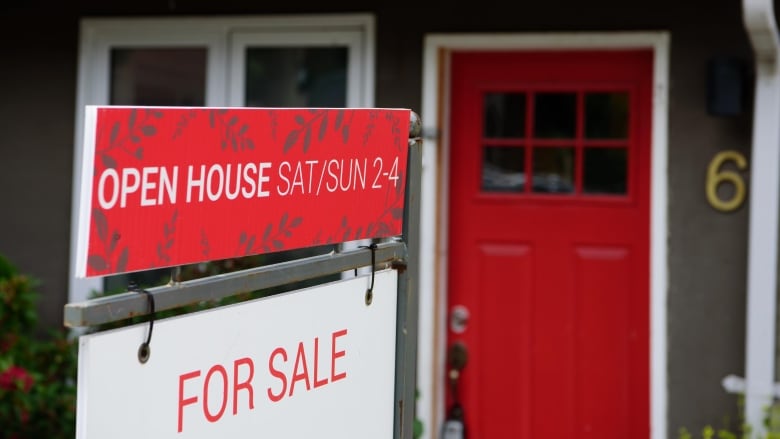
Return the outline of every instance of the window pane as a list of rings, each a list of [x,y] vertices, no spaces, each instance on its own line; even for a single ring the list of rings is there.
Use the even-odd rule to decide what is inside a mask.
[[[539,193],[571,193],[574,189],[574,161],[575,157],[573,148],[565,147],[557,147],[553,148],[535,148],[533,151],[533,182],[532,191]]]
[[[246,53],[246,80],[245,101],[247,106],[256,107],[346,107],[346,89],[348,51],[346,47],[315,48],[247,48]]]
[[[616,139],[626,139],[628,130],[628,93],[620,92],[622,93],[590,93],[586,95],[585,102],[586,109],[585,118],[585,132],[587,138]]]
[[[207,52],[206,48],[160,48],[148,49],[123,48],[110,51],[111,72],[110,85],[110,105],[161,106],[205,106],[206,72]]]
[[[584,167],[583,189],[585,193],[596,194],[618,194],[622,195],[627,193],[627,150],[624,148],[586,148],[584,152]]]
[[[576,133],[576,94],[572,93],[540,93],[535,96],[534,137],[539,138],[574,138]]]
[[[495,138],[516,138],[525,136],[525,127],[526,99],[525,94],[517,93],[487,93],[484,99],[484,136]]]
[[[498,147],[486,146],[484,150],[482,168],[482,189],[485,191],[508,192],[522,192],[524,189],[525,177],[524,173],[525,159],[524,148],[512,147]]]

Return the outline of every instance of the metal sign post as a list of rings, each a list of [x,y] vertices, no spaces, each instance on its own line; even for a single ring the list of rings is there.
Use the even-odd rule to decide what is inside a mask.
[[[355,410],[376,410],[380,415],[371,417],[387,431],[392,421],[392,438],[412,439],[415,409],[418,296],[419,211],[421,179],[421,124],[418,116],[411,112],[405,181],[406,201],[403,207],[403,230],[400,238],[391,238],[370,247],[312,257],[226,274],[150,288],[139,294],[138,290],[78,303],[66,304],[64,311],[65,326],[89,327],[148,315],[152,320],[154,313],[321,277],[363,267],[372,267],[378,284],[374,292],[374,275],[325,285],[322,290],[307,289],[202,312],[159,321],[152,338],[153,320],[149,323],[90,335],[89,348],[80,353],[79,392],[89,392],[81,386],[100,386],[93,376],[81,375],[96,373],[94,367],[81,370],[82,365],[95,364],[85,357],[112,345],[111,338],[116,336],[117,344],[128,337],[152,344],[145,363],[139,365],[133,350],[125,356],[104,351],[113,362],[135,362],[132,369],[151,377],[155,361],[173,362],[190,358],[193,364],[170,369],[171,377],[162,381],[173,383],[173,402],[165,407],[183,410],[178,414],[202,412],[205,421],[193,424],[187,436],[176,430],[176,419],[163,421],[165,433],[145,429],[143,434],[155,437],[204,437],[208,434],[198,428],[209,428],[231,407],[230,417],[238,419],[237,406],[249,411],[253,401],[269,397],[277,411],[291,402],[280,397],[324,385],[315,399],[307,400],[309,393],[299,396],[300,406],[289,406],[290,413],[279,414],[280,419],[305,419],[307,415],[338,403],[327,395],[333,391],[333,398],[361,399],[348,391],[347,379],[337,383],[347,367],[353,372],[355,389],[366,389],[373,383],[370,371],[362,370],[361,363],[379,372],[380,366],[369,366],[388,362],[379,357],[379,352],[389,352],[384,346],[374,350],[362,341],[359,328],[368,328],[356,314],[343,315],[348,305],[339,305],[341,298],[329,303],[324,297],[342,289],[366,288],[366,296],[354,313],[365,313],[371,302],[370,294],[387,294],[387,272],[394,273],[391,281],[396,294],[392,309],[383,296],[375,309],[392,310],[395,329],[381,339],[395,342],[394,387],[388,392],[395,395],[391,405],[378,400],[375,407],[366,406],[369,400],[356,402]],[[159,349],[177,345],[161,341],[183,328],[193,328],[194,318],[218,322],[216,315],[231,315],[225,319],[231,323],[243,322],[241,315],[251,309],[263,316],[267,313],[281,319],[279,334],[275,334],[272,326],[263,329],[280,338],[259,340],[242,355],[239,342],[233,364],[220,365],[224,357],[211,361],[202,357],[161,355]],[[231,419],[221,423],[234,438],[265,432],[262,422]],[[295,316],[315,325],[310,332],[295,332],[308,324],[294,324],[290,303],[310,307],[302,297],[316,297],[309,302],[318,312]],[[162,386],[145,386],[132,382],[123,388],[129,393],[143,387],[154,394],[144,394],[144,398],[165,398],[154,393],[172,391]],[[78,413],[82,416],[126,416],[118,406],[114,411],[109,400],[102,403],[99,415]],[[198,386],[195,378],[179,381],[190,369],[200,372]],[[186,330],[175,343],[198,346],[198,340],[186,340]],[[347,334],[334,320],[356,328]],[[153,427],[152,418],[162,414],[145,411],[144,415]],[[328,303],[340,309],[328,318]],[[387,319],[373,316],[368,324],[374,325]],[[277,379],[262,383],[263,374]],[[78,421],[82,432],[87,432],[83,419]],[[91,401],[93,407],[101,402],[95,396]],[[252,332],[252,325],[242,328]],[[93,439],[85,434],[79,438]],[[325,377],[326,367],[331,375]],[[326,380],[334,385],[324,386]]]

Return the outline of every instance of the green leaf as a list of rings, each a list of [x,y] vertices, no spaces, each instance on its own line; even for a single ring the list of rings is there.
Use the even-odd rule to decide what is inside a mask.
[[[128,127],[131,132],[133,128],[135,123],[137,114],[136,109],[132,109],[128,120]]]
[[[334,129],[337,130],[340,128],[342,123],[344,114],[344,110],[339,110],[337,113],[334,124]]]
[[[295,118],[296,123],[297,123],[300,125],[304,125],[305,121],[303,117],[300,115],[296,115]]]
[[[146,136],[154,136],[157,132],[157,128],[151,125],[146,125],[142,127],[141,128],[141,132]]]

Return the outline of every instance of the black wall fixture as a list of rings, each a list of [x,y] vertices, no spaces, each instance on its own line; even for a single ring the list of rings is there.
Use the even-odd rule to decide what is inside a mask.
[[[714,116],[737,116],[742,114],[746,105],[746,93],[748,89],[747,78],[747,65],[744,59],[736,57],[719,56],[711,58],[708,63],[707,72],[707,105],[708,113]]]

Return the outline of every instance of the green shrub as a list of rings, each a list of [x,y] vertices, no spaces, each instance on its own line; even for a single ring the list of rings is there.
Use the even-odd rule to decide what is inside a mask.
[[[49,332],[46,336],[36,335],[37,325],[35,282],[29,277],[21,274],[4,258],[0,255],[0,427],[0,436],[8,438],[73,438],[75,434],[76,374],[77,359],[75,342],[69,339],[65,330]]]
[[[696,436],[690,432],[687,428],[683,427],[678,430],[678,439],[721,439],[780,439],[780,406],[776,405],[770,406],[766,410],[764,423],[767,431],[765,436],[759,438],[758,435],[753,435],[752,427],[745,422],[744,415],[744,395],[740,394],[737,399],[738,417],[736,425],[732,426],[728,417],[725,417],[723,424],[720,428],[714,428],[710,425],[707,425],[702,428],[700,436]]]

